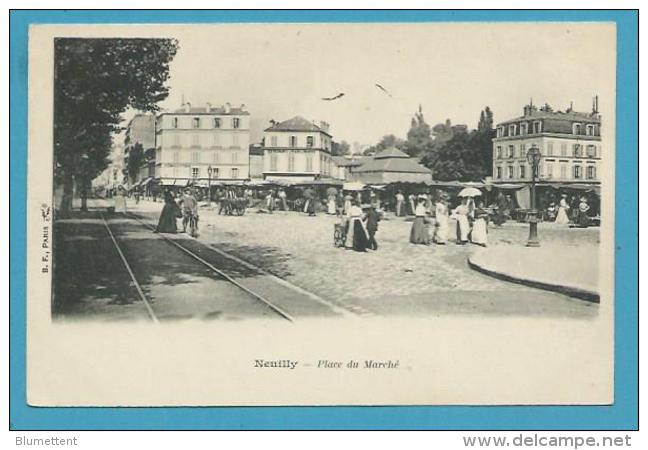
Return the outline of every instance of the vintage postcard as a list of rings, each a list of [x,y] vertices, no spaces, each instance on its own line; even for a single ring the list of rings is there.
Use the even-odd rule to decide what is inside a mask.
[[[29,115],[27,267],[27,402],[35,406],[408,405],[594,405],[614,402],[614,233],[616,28],[614,23],[349,23],[117,25],[32,25],[29,30]]]

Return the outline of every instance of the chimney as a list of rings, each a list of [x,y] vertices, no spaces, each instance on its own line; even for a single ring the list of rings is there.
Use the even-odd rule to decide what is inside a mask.
[[[231,104],[229,102],[224,104],[224,110],[225,114],[229,114],[231,110]]]
[[[247,112],[247,109],[245,104],[241,104],[240,108],[241,112]]]
[[[184,108],[185,112],[190,112],[191,106],[192,105],[188,102],[187,101],[184,105]]]
[[[211,112],[212,107],[211,103],[207,102],[206,105],[206,112]]]
[[[320,121],[319,124],[320,129],[325,132],[327,133],[329,132],[330,124],[324,121]]]
[[[269,121],[272,127],[274,127],[275,126],[277,122],[273,119],[269,119],[271,120]]]

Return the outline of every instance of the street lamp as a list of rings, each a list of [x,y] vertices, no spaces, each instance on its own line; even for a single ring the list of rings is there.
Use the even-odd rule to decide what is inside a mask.
[[[535,191],[536,185],[536,178],[538,174],[538,169],[542,156],[540,150],[534,143],[526,154],[527,161],[531,166],[532,181],[531,186],[531,210],[528,217],[530,227],[528,240],[526,246],[529,247],[539,247],[540,243],[538,239],[537,231],[538,217],[538,212],[536,206],[536,195]]]
[[[211,208],[211,176],[212,178],[213,169],[211,165],[209,165],[207,170],[208,176],[208,203],[210,206]]]

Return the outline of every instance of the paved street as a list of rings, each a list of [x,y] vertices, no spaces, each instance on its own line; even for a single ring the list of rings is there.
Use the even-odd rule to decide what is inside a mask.
[[[201,228],[198,240],[234,255],[323,298],[344,306],[353,306],[378,315],[397,315],[480,314],[588,318],[597,314],[597,305],[558,294],[497,280],[470,270],[466,261],[469,254],[477,250],[474,246],[417,246],[407,243],[411,223],[401,219],[392,218],[381,222],[378,237],[380,247],[377,252],[358,253],[333,247],[333,227],[338,219],[321,214],[313,218],[297,213],[276,212],[272,215],[250,210],[243,217],[221,216],[204,208],[200,210]],[[540,236],[544,241],[562,245],[565,252],[576,251],[583,246],[595,246],[599,239],[598,228],[578,229],[559,228],[552,224],[540,224]],[[492,246],[523,245],[529,229],[522,224],[511,223],[499,228],[492,228],[489,237]],[[130,210],[155,223],[162,204],[143,201],[138,205],[129,205]]]

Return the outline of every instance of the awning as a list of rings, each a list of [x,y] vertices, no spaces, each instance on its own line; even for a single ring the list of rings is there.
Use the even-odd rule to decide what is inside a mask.
[[[140,183],[140,186],[143,187],[147,186],[153,179],[154,178],[150,177],[144,180]]]
[[[362,190],[365,188],[365,184],[362,183],[357,181],[353,181],[355,182],[344,182],[343,185],[343,190],[356,191]]]

